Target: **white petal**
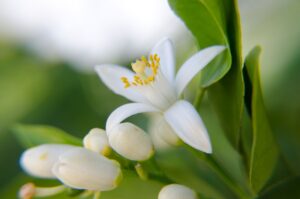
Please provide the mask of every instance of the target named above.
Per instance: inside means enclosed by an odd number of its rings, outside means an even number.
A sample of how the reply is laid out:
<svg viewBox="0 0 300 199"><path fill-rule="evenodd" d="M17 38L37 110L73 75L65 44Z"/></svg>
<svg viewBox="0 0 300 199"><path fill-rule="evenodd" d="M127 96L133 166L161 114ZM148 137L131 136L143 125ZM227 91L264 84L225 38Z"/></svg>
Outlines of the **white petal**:
<svg viewBox="0 0 300 199"><path fill-rule="evenodd" d="M131 89L133 89L140 93L148 100L148 104L151 104L159 109L164 110L165 110L173 104L177 99L177 97L175 89L172 84L171 85L168 81L160 71L155 77L155 81L149 84L141 86L137 86L133 88Z"/></svg>
<svg viewBox="0 0 300 199"><path fill-rule="evenodd" d="M178 101L164 113L165 119L181 139L187 144L199 150L207 153L211 153L212 151L210 140L205 126L202 121L199 115L192 105L188 102L184 100Z"/></svg>
<svg viewBox="0 0 300 199"><path fill-rule="evenodd" d="M176 78L176 87L178 96L180 96L182 92L188 84L198 72L202 69L219 54L226 48L223 46L212 46L202 50L195 54L184 63L181 67L177 73Z"/></svg>
<svg viewBox="0 0 300 199"><path fill-rule="evenodd" d="M139 113L150 112L158 112L159 110L154 107L153 106L141 103L128 103L130 104L126 104L119 107L112 112L108 118L106 124L106 130L108 134L111 129L120 123L127 118L131 116Z"/></svg>
<svg viewBox="0 0 300 199"><path fill-rule="evenodd" d="M56 177L60 180L65 184L73 188L78 189L82 189L104 191L111 190L115 188L119 183L122 177L122 174L119 163L113 160L107 158L94 152L84 148L78 148L67 151L60 156L58 161L54 165L52 170Z"/></svg>
<svg viewBox="0 0 300 199"><path fill-rule="evenodd" d="M175 75L175 61L174 48L171 40L167 38L163 38L165 39L160 40L152 49L150 54L157 54L160 58L160 68L165 77L167 78L170 83L173 83Z"/></svg>
<svg viewBox="0 0 300 199"><path fill-rule="evenodd" d="M134 73L124 67L122 67L117 65L109 64L102 64L104 65L99 65L95 67L95 69L97 73L105 85L109 88L115 93L120 95L132 101L137 102L145 102L146 100L144 97L137 92L131 88L125 88L123 82L121 81L121 77L126 77L129 79L133 79Z"/></svg>
<svg viewBox="0 0 300 199"><path fill-rule="evenodd" d="M165 119L166 118L161 117L161 120L157 123L156 128L157 133L159 137L167 143L172 146L177 146L181 144L182 143L178 136L177 135L174 131L173 129L168 123Z"/></svg>
<svg viewBox="0 0 300 199"><path fill-rule="evenodd" d="M60 144L44 144L26 150L22 155L20 160L20 164L23 169L28 173L36 177L47 178L55 178L51 170L53 165L58 159L59 155L60 155L68 150L75 148L75 146Z"/></svg>

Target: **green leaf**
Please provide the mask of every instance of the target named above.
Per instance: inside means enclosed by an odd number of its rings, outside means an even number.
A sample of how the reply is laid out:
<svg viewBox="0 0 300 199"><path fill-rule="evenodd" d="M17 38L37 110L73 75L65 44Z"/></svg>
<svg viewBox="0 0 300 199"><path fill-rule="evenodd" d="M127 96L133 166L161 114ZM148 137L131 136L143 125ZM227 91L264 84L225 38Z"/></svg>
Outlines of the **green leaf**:
<svg viewBox="0 0 300 199"><path fill-rule="evenodd" d="M202 48L212 45L219 44L225 45L230 49L218 57L202 71L201 87L206 87L210 86L208 90L209 97L217 114L223 129L231 143L236 147L238 142L241 119L243 108L243 101L244 89L242 75L241 31L239 17L237 2L235 1L211 0L169 0L171 7L174 11L184 22L196 38L199 45Z"/></svg>
<svg viewBox="0 0 300 199"><path fill-rule="evenodd" d="M229 73L219 82L208 89L209 96L219 117L221 123L227 136L233 145L237 145L243 105L243 96L244 90L241 70L242 66L241 39L241 34L238 10L236 1L208 0L169 0L170 5L177 15L180 16L196 38L200 47L202 48L210 45L219 44L230 46L230 52L227 51L217 58L202 71L202 78L201 83L202 87L207 87L219 80L229 71Z"/></svg>
<svg viewBox="0 0 300 199"><path fill-rule="evenodd" d="M300 181L300 177L298 176L296 177L284 180L281 182L275 185L262 194L259 198L260 199L280 199L287 198L285 199L292 198L300 198L300 191L299 187Z"/></svg>
<svg viewBox="0 0 300 199"><path fill-rule="evenodd" d="M249 54L246 59L245 64L250 78L252 83L252 100L251 105L252 111L251 113L252 117L253 139L253 143L251 152L250 167L250 183L252 187L255 192L259 192L264 186L272 174L277 162L278 156L278 147L273 136L268 120L264 105L262 93L260 84L259 61L259 56L261 51L260 47L255 47Z"/></svg>
<svg viewBox="0 0 300 199"><path fill-rule="evenodd" d="M240 20L238 10L238 6L236 1L232 1L229 5L227 13L229 13L228 20L228 34L230 45L232 57L232 65L229 72L225 75L226 76L208 89L208 95L217 114L220 122L225 133L232 144L236 148L237 148L239 137L239 133L240 129L244 103L243 99L244 93L244 85L242 75L242 63L241 40L241 33Z"/></svg>
<svg viewBox="0 0 300 199"><path fill-rule="evenodd" d="M49 143L71 144L72 145L82 145L81 140L68 134L65 132L57 128L49 126L37 125L27 125L19 124L15 126L14 125L13 131L17 138L24 147L27 148L42 144Z"/></svg>
<svg viewBox="0 0 300 199"><path fill-rule="evenodd" d="M161 151L157 152L156 157L157 160L164 173L170 178L176 182L190 187L199 193L204 198L212 198L216 199L231 198L235 198L235 196L207 164L204 159L199 158L189 151L185 149L177 147L171 150Z"/></svg>
<svg viewBox="0 0 300 199"><path fill-rule="evenodd" d="M48 65L40 61L36 60L32 58L30 59L23 56L18 56L12 53L10 56L7 50L0 44L1 53L0 62L0 91L1 89L0 98L0 131L7 128L12 123L23 118L42 104L45 99L49 98L49 89L51 89L51 79L49 74L50 72ZM2 48L5 49L2 52ZM8 55L5 56L6 52ZM44 68L41 66L42 64Z"/></svg>
<svg viewBox="0 0 300 199"><path fill-rule="evenodd" d="M204 48L208 46L215 45L221 45L230 46L226 34L226 28L224 19L226 19L225 6L222 0L169 0L169 3L174 12L183 20L186 25L191 31L196 38L200 48ZM222 78L230 68L231 62L231 56L228 50L221 55L215 60L207 66L205 68L202 72L202 76L201 83L204 88L212 84Z"/></svg>

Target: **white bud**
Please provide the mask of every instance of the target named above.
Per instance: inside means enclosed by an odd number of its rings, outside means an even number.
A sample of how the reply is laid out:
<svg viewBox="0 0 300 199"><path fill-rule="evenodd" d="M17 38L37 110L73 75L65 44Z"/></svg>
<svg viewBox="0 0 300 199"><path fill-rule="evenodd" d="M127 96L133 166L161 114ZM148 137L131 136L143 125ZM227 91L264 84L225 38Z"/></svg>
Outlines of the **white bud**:
<svg viewBox="0 0 300 199"><path fill-rule="evenodd" d="M44 144L36 147L31 148L25 151L22 155L20 159L20 164L21 166L27 173L36 177L47 178L55 178L51 170L53 165L58 159L59 155L71 149L76 148L75 146L59 144Z"/></svg>
<svg viewBox="0 0 300 199"><path fill-rule="evenodd" d="M40 187L34 186L36 185L32 183L28 183L24 185L23 185L19 191L19 198L24 199L30 199L38 197L47 197L56 195L61 193L66 190L66 187L62 185L58 186L50 187Z"/></svg>
<svg viewBox="0 0 300 199"><path fill-rule="evenodd" d="M130 123L122 123L120 124L115 126L112 130L108 132L108 136L111 147L118 153L128 159L137 161L141 161L149 159L153 154L154 152L153 146L150 138L149 135L140 128Z"/></svg>
<svg viewBox="0 0 300 199"><path fill-rule="evenodd" d="M171 184L162 188L160 192L159 193L158 199L198 199L196 192L188 187L178 184Z"/></svg>
<svg viewBox="0 0 300 199"><path fill-rule="evenodd" d="M56 177L66 185L73 188L78 189L84 189L98 191L106 191L111 190L117 187L120 182L122 178L122 174L119 163L115 160L111 160L97 153L84 148L77 148L68 151L60 156L58 161L54 166L52 170Z"/></svg>
<svg viewBox="0 0 300 199"><path fill-rule="evenodd" d="M105 156L107 156L109 155L111 150L109 144L108 139L106 133L103 129L95 128L94 128L84 137L83 141L84 147L88 149L101 154Z"/></svg>

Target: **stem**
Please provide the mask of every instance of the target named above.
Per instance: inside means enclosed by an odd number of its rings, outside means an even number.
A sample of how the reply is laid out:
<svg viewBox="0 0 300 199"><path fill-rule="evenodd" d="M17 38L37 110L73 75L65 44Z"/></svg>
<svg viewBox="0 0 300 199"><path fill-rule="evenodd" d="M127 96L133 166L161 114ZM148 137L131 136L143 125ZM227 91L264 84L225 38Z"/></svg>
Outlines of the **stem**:
<svg viewBox="0 0 300 199"><path fill-rule="evenodd" d="M149 163L151 163L155 170L155 172L151 173L149 171L149 179L151 179L159 181L166 184L176 183L168 177L163 171L157 162L155 158L151 158L149 161Z"/></svg>
<svg viewBox="0 0 300 199"><path fill-rule="evenodd" d="M200 106L206 90L206 88L203 88L201 87L197 89L196 98L195 96L193 104L196 109L197 110L198 110Z"/></svg>
<svg viewBox="0 0 300 199"><path fill-rule="evenodd" d="M204 160L207 164L215 173L227 186L232 191L241 199L248 199L253 198L246 193L232 181L224 171L216 162L212 157L201 153L187 146L186 148L194 153L199 159Z"/></svg>
<svg viewBox="0 0 300 199"><path fill-rule="evenodd" d="M98 191L94 193L93 199L100 199L101 192L99 191Z"/></svg>
<svg viewBox="0 0 300 199"><path fill-rule="evenodd" d="M170 184L177 183L175 182L166 176L165 175L161 175L152 173L149 173L148 177L150 177L147 179L158 181L164 184Z"/></svg>

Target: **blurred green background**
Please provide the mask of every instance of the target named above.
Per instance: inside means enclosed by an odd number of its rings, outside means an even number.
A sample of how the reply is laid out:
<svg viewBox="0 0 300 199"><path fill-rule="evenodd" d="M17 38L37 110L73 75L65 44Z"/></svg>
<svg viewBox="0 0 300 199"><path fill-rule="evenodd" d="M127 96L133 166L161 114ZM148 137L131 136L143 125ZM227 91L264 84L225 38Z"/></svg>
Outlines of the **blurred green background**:
<svg viewBox="0 0 300 199"><path fill-rule="evenodd" d="M20 169L18 162L19 157L23 149L12 133L12 127L17 123L40 124L52 125L62 129L69 133L81 138L93 127L104 127L105 121L110 112L115 108L127 100L115 95L106 88L94 73L83 73L75 70L71 63L64 60L54 60L45 59L32 52L22 43L2 37L0 41L0 153L1 160L0 169L0 198L14 198L17 188L29 179ZM278 1L251 1L241 0L240 2L243 30L244 54L247 54L250 48L259 43L263 47L262 61L262 83L265 101L272 127L276 135L276 139L282 150L290 169L300 176L300 46L300 27L299 23L300 15L300 4L298 0ZM147 193L147 198L153 198L157 193L161 185L153 182L147 183L139 183L133 175L129 174L129 178L119 191L111 193L114 198L122 198L123 189L134 192L138 188L140 192ZM136 119L137 124L144 124L143 120ZM187 56L182 55L179 62Z"/></svg>

